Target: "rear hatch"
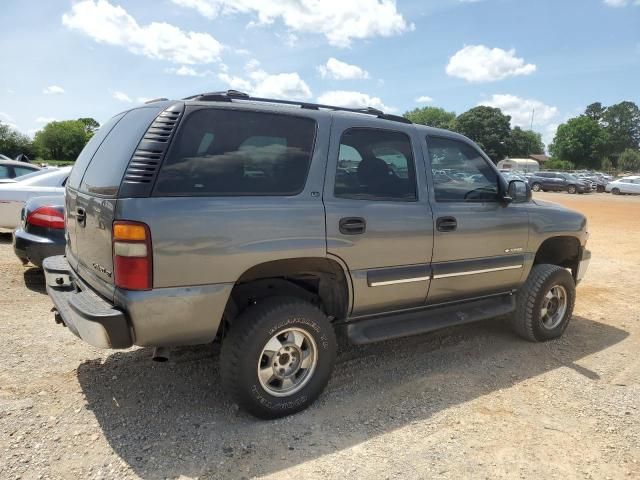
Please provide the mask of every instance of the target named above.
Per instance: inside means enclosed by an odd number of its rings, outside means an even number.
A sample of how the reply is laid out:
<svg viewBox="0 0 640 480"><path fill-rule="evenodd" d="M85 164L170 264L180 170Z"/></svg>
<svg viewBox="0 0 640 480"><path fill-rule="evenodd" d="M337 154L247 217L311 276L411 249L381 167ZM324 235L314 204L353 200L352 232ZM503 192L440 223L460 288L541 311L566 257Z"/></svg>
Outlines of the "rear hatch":
<svg viewBox="0 0 640 480"><path fill-rule="evenodd" d="M115 218L116 204L121 183L130 161L140 142L152 123L168 104L164 102L131 110L115 116L96 133L79 156L68 182L65 202L67 238L67 257L70 264L83 280L107 298L112 299L114 291L112 244L112 224Z"/></svg>

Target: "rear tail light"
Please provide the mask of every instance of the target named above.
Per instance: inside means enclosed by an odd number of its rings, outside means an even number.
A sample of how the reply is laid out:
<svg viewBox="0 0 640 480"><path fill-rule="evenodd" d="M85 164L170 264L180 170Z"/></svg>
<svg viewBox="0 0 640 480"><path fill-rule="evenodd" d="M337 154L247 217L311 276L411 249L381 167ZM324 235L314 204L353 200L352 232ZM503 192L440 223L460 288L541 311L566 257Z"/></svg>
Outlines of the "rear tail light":
<svg viewBox="0 0 640 480"><path fill-rule="evenodd" d="M31 212L27 216L26 223L37 226L54 229L64 229L65 225L64 217L64 213L53 207L49 206L42 206Z"/></svg>
<svg viewBox="0 0 640 480"><path fill-rule="evenodd" d="M146 224L140 222L124 221L114 221L112 235L113 241L113 257L115 285L120 288L130 290L148 290L152 288L152 259L151 238L149 228Z"/></svg>

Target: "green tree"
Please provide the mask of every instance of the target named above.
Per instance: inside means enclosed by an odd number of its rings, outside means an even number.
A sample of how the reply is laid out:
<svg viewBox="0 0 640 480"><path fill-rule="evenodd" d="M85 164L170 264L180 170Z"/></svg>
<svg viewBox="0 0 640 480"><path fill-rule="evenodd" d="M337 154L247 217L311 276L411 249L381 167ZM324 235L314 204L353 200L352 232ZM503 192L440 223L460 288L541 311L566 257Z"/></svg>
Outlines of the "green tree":
<svg viewBox="0 0 640 480"><path fill-rule="evenodd" d="M1 122L0 123L0 153L10 157L14 158L19 154L23 153L30 157L35 157L34 152L35 154L33 143L29 137L19 132L10 126Z"/></svg>
<svg viewBox="0 0 640 480"><path fill-rule="evenodd" d="M64 121L54 121L49 123L41 130L36 133L34 141L40 155L45 158L55 160L75 160L82 149L90 137L86 130L86 126L81 120L66 120Z"/></svg>
<svg viewBox="0 0 640 480"><path fill-rule="evenodd" d="M535 132L531 130L524 130L517 126L512 131L506 144L507 146L507 153L510 158L525 158L532 154L540 154L544 153L544 144L542 141L541 134Z"/></svg>
<svg viewBox="0 0 640 480"><path fill-rule="evenodd" d="M606 152L608 144L608 137L603 127L599 125L597 121L584 115L571 119L558 127L553 143L549 147L550 153L555 157L560 159L569 161L578 167L599 168L601 164L601 160Z"/></svg>
<svg viewBox="0 0 640 480"><path fill-rule="evenodd" d="M601 169L606 172L610 172L614 170L614 166L612 162L609 158L603 158L601 162Z"/></svg>
<svg viewBox="0 0 640 480"><path fill-rule="evenodd" d="M621 170L632 171L640 171L640 151L632 149L626 149L620 156L618 161L618 165Z"/></svg>
<svg viewBox="0 0 640 480"><path fill-rule="evenodd" d="M640 148L640 108L634 103L629 101L625 101L608 107L602 115L602 123L609 137L609 150L614 156L618 156L627 149L636 149Z"/></svg>
<svg viewBox="0 0 640 480"><path fill-rule="evenodd" d="M486 106L479 106L473 108L457 117L455 123L455 129L459 132L465 135L480 145L487 155L496 163L507 155L507 143L509 140L511 130L510 125L511 117L503 114L500 109Z"/></svg>
<svg viewBox="0 0 640 480"><path fill-rule="evenodd" d="M561 160L556 158L550 158L544 165L545 169L550 170L573 170L575 167L573 163L565 160Z"/></svg>
<svg viewBox="0 0 640 480"><path fill-rule="evenodd" d="M95 119L88 117L84 118L80 118L77 120L83 123L85 127L85 132L89 135L89 139L100 127L100 124Z"/></svg>
<svg viewBox="0 0 640 480"><path fill-rule="evenodd" d="M606 109L600 102L596 102L587 106L585 113L586 116L598 122L601 121Z"/></svg>
<svg viewBox="0 0 640 480"><path fill-rule="evenodd" d="M438 107L425 107L423 108L417 108L404 114L404 117L410 120L414 123L442 129L453 129L456 116L455 112L450 112Z"/></svg>

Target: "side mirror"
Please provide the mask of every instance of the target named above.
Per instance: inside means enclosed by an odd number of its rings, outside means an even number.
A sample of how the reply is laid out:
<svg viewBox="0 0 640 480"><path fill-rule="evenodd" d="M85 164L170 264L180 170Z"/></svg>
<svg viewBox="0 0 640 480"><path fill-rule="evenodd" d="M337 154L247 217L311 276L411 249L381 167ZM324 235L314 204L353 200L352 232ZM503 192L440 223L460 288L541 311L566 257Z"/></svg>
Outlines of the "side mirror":
<svg viewBox="0 0 640 480"><path fill-rule="evenodd" d="M511 180L508 185L507 196L510 200L509 204L510 203L524 203L529 202L532 198L532 192L529 184L521 180Z"/></svg>

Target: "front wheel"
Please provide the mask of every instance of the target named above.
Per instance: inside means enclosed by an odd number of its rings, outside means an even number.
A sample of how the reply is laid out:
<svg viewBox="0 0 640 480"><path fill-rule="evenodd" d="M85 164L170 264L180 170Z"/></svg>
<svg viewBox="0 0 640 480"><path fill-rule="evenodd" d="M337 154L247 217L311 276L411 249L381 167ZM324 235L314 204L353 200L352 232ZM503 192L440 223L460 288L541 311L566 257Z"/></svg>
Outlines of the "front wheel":
<svg viewBox="0 0 640 480"><path fill-rule="evenodd" d="M256 417L268 419L282 417L305 409L318 397L325 387L332 372L337 350L334 329L324 313L312 304L295 298L273 297L264 300L247 308L232 324L229 332L222 345L220 361L220 368L223 387L238 405Z"/></svg>
<svg viewBox="0 0 640 480"><path fill-rule="evenodd" d="M577 190L576 186L573 185L569 185L567 188L567 192L570 194L574 194L578 191Z"/></svg>
<svg viewBox="0 0 640 480"><path fill-rule="evenodd" d="M619 189L617 188L613 188L611 191L612 194L615 195L619 195L621 193Z"/></svg>
<svg viewBox="0 0 640 480"><path fill-rule="evenodd" d="M517 304L516 311L512 319L512 323L516 332L525 339L536 342L544 341L560 337L568 325L572 315L576 296L574 279L566 269L555 265L541 264L533 267L526 282L518 292L516 300Z"/></svg>
<svg viewBox="0 0 640 480"><path fill-rule="evenodd" d="M537 192L541 191L542 188L540 183L533 183L533 185L531 187L532 191Z"/></svg>

